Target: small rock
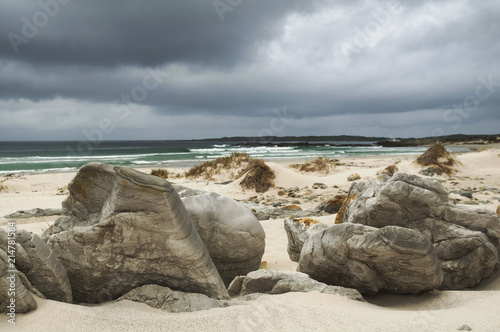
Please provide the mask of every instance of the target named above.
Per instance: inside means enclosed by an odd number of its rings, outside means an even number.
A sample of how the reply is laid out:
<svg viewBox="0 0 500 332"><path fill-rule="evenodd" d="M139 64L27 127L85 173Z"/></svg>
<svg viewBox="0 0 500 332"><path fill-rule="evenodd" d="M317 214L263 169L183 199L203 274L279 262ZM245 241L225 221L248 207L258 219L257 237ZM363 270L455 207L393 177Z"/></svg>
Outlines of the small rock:
<svg viewBox="0 0 500 332"><path fill-rule="evenodd" d="M418 173L425 176L430 176L430 177L434 176L434 172L433 172L432 168L428 167L430 168L423 169Z"/></svg>
<svg viewBox="0 0 500 332"><path fill-rule="evenodd" d="M283 207L283 210L302 210L299 206L295 205L290 205Z"/></svg>
<svg viewBox="0 0 500 332"><path fill-rule="evenodd" d="M289 194L284 190L280 190L279 192L278 190L278 195L281 196L285 196Z"/></svg>
<svg viewBox="0 0 500 332"><path fill-rule="evenodd" d="M463 331L472 331L472 329L467 325L465 324L463 325L456 330Z"/></svg>
<svg viewBox="0 0 500 332"><path fill-rule="evenodd" d="M500 217L500 204L497 208L496 212L498 216L499 215Z"/></svg>
<svg viewBox="0 0 500 332"><path fill-rule="evenodd" d="M355 173L353 174L348 177L348 181L356 181L362 178L360 176L358 173Z"/></svg>
<svg viewBox="0 0 500 332"><path fill-rule="evenodd" d="M473 197L471 192L467 190L461 190L457 193L460 195L467 198L472 199Z"/></svg>
<svg viewBox="0 0 500 332"><path fill-rule="evenodd" d="M326 184L322 183L314 183L313 186L314 189L316 187L322 189L326 189L329 187Z"/></svg>

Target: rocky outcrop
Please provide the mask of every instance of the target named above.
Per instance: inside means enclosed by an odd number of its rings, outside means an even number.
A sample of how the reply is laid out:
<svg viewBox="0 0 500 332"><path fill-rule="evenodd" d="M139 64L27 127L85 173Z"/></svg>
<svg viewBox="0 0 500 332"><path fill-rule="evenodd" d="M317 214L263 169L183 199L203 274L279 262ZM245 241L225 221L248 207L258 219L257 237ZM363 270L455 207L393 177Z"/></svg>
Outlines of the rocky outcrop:
<svg viewBox="0 0 500 332"><path fill-rule="evenodd" d="M390 226L381 229L357 224L341 224L331 226L321 231L315 232L305 243L300 257L298 270L307 274L314 279L332 285L354 288L363 293L385 292L405 294L413 294L433 289L439 287L443 280L443 274L435 250L429 239L417 231L400 227Z"/></svg>
<svg viewBox="0 0 500 332"><path fill-rule="evenodd" d="M288 240L287 252L291 260L295 262L299 261L301 251L304 243L310 237L313 232L326 228L326 226L313 219L308 218L296 219L289 217L284 219L284 225Z"/></svg>
<svg viewBox="0 0 500 332"><path fill-rule="evenodd" d="M215 298L223 299L229 296L207 249L190 220L184 205L175 190L166 180L129 169L96 163L92 163L82 167L68 186L71 195L63 202L64 217L59 218L48 235L48 243L67 271L75 302L97 303L115 299L136 288L146 284L156 284L185 292L200 293Z"/></svg>
<svg viewBox="0 0 500 332"><path fill-rule="evenodd" d="M392 225L418 230L434 243L444 274L444 281L441 288L446 289L460 289L477 285L481 280L491 275L498 262L498 249L500 249L500 219L495 213L484 210L471 210L453 205L449 200L447 191L437 180L421 178L417 176L400 173L396 173L392 178L382 177L366 182L361 182L353 186L348 195L356 198L346 209L343 217L345 222L361 224L380 228Z"/></svg>
<svg viewBox="0 0 500 332"><path fill-rule="evenodd" d="M64 302L72 303L72 293L70 284L65 270L53 252L37 235L33 235L24 230L21 230L16 233L16 268L25 275L31 285L48 299Z"/></svg>
<svg viewBox="0 0 500 332"><path fill-rule="evenodd" d="M244 296L257 293L274 294L281 294L289 292L306 292L317 291L321 293L344 296L352 300L365 301L358 290L335 286L330 286L312 279L306 274L298 272L287 272L267 269L252 272L245 276L241 276L235 279L231 284L228 290L231 296Z"/></svg>
<svg viewBox="0 0 500 332"><path fill-rule="evenodd" d="M183 201L192 222L206 246L224 282L227 286L236 276L245 275L250 272L259 269L265 249L265 233L262 226L252 212L243 205L232 199L213 193L187 197Z"/></svg>
<svg viewBox="0 0 500 332"><path fill-rule="evenodd" d="M118 299L119 301L128 300L146 304L154 308L163 310L172 313L191 312L229 306L233 304L228 300L220 300L214 299L202 294L193 293L189 293L174 291L169 288L156 285L144 285L129 292Z"/></svg>
<svg viewBox="0 0 500 332"><path fill-rule="evenodd" d="M7 253L3 250L4 246L0 249L0 313L7 313L7 319L15 318L16 313L24 313L36 309L37 305L32 295L24 286L21 281L15 268L11 266ZM11 316L8 314L14 314Z"/></svg>

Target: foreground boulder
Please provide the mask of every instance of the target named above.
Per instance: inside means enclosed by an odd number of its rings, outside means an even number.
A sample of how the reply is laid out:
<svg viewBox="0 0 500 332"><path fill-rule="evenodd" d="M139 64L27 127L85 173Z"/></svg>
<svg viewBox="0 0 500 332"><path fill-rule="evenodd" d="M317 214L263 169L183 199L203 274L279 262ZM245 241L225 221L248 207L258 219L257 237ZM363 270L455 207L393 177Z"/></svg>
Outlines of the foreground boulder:
<svg viewBox="0 0 500 332"><path fill-rule="evenodd" d="M265 249L265 232L260 223L251 211L242 204L232 199L214 193L186 197L183 201L192 222L206 246L226 286L236 277L259 269Z"/></svg>
<svg viewBox="0 0 500 332"><path fill-rule="evenodd" d="M16 233L17 250L16 248L16 266L26 277L31 285L42 294L45 298L63 302L72 303L72 295L71 286L68 279L66 271L53 252L37 235L33 235L24 230L21 230Z"/></svg>
<svg viewBox="0 0 500 332"><path fill-rule="evenodd" d="M229 306L233 304L228 300L220 300L214 299L202 294L180 292L171 290L170 288L156 285L144 285L129 292L118 299L119 300L128 300L141 303L144 303L154 308L163 310L172 313L191 312Z"/></svg>
<svg viewBox="0 0 500 332"><path fill-rule="evenodd" d="M330 286L312 279L307 274L298 272L286 272L266 269L252 272L245 276L238 277L233 281L228 289L231 296L244 296L257 293L272 294L281 294L289 292L306 292L317 291L321 293L344 296L352 300L365 301L358 290L335 286Z"/></svg>
<svg viewBox="0 0 500 332"><path fill-rule="evenodd" d="M15 313L24 313L36 309L37 305L32 295L24 286L21 281L15 268L10 261L6 251L2 249L7 247L7 242L1 242L2 246L0 249L0 313L7 313L7 319L15 318ZM9 314L13 314L13 316L9 316Z"/></svg>
<svg viewBox="0 0 500 332"><path fill-rule="evenodd" d="M163 179L129 169L96 163L91 163L82 167L68 186L71 195L63 202L64 217L59 218L48 235L48 243L67 271L75 302L97 303L112 300L140 286L153 283L180 291L205 294L210 297L223 299L229 296L207 249L190 220L184 205L172 186Z"/></svg>
<svg viewBox="0 0 500 332"><path fill-rule="evenodd" d="M308 218L296 219L289 217L284 219L284 227L287 234L288 242L287 251L289 256L292 261L297 262L299 261L303 245L313 232L326 228L326 226L313 219Z"/></svg>
<svg viewBox="0 0 500 332"><path fill-rule="evenodd" d="M444 281L441 288L446 289L460 289L477 285L481 280L491 275L498 263L498 249L500 249L500 218L493 212L482 210L471 210L453 205L449 200L447 191L437 180L424 178L397 172L392 178L386 177L380 177L367 182L361 182L353 186L348 194L353 201L347 207L343 216L345 222L361 224L381 228L387 226L398 226L418 230L434 243L444 274Z"/></svg>
<svg viewBox="0 0 500 332"><path fill-rule="evenodd" d="M419 232L404 228L391 226L380 229L357 224L341 224L331 226L323 230L316 232L305 242L300 258L298 270L307 274L314 279L332 285L354 288L363 293L387 292L405 294L413 294L433 289L439 287L444 279L435 250L431 242Z"/></svg>

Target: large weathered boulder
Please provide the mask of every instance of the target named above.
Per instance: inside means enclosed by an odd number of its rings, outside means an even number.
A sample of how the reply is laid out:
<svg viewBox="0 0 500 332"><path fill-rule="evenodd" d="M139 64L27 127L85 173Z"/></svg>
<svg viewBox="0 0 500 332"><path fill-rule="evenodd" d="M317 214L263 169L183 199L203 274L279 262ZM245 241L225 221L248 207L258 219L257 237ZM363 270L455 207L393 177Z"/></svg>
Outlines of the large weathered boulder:
<svg viewBox="0 0 500 332"><path fill-rule="evenodd" d="M50 248L35 234L31 234L24 230L19 230L16 234L16 266L27 278L32 286L41 293L48 299L71 303L72 301L72 295L71 286L64 268Z"/></svg>
<svg viewBox="0 0 500 332"><path fill-rule="evenodd" d="M303 245L313 232L326 228L326 225L322 224L315 220L308 218L296 219L289 217L284 219L284 227L287 234L288 242L287 251L289 256L292 261L297 262L299 261Z"/></svg>
<svg viewBox="0 0 500 332"><path fill-rule="evenodd" d="M24 313L36 309L37 305L32 295L23 285L11 260L9 260L9 255L2 249L7 248L6 242L2 242L0 249L0 313L7 313L7 319L15 319L16 313Z"/></svg>
<svg viewBox="0 0 500 332"><path fill-rule="evenodd" d="M281 294L289 292L308 292L317 291L321 293L344 296L352 300L365 301L357 290L353 289L336 286L330 286L312 279L306 273L271 270L265 269L251 272L246 276L237 277L231 284L228 289L231 296L244 296L257 293L274 294Z"/></svg>
<svg viewBox="0 0 500 332"><path fill-rule="evenodd" d="M218 300L202 294L174 291L167 287L163 287L158 285L144 285L129 292L119 298L118 300L128 300L141 303L144 303L154 308L173 313L192 312L203 310L207 310L220 307L227 307L233 304L228 300Z"/></svg>
<svg viewBox="0 0 500 332"><path fill-rule="evenodd" d="M156 284L169 287L175 290L204 294L210 297L223 299L229 296L207 249L190 220L183 203L169 182L160 178L129 169L96 163L91 163L82 167L68 186L71 195L63 202L63 209L66 216L58 219L55 223L48 240L48 244L66 269L73 291L73 296L76 302L98 303L115 299L133 289L146 284Z"/></svg>
<svg viewBox="0 0 500 332"><path fill-rule="evenodd" d="M314 279L332 285L354 288L363 293L385 292L405 294L413 294L433 289L441 286L443 275L433 244L426 237L417 231L400 227L390 226L381 229L357 224L338 224L314 233L305 243L301 253L298 270L307 274Z"/></svg>
<svg viewBox="0 0 500 332"><path fill-rule="evenodd" d="M215 193L206 194L187 197L182 200L188 212L190 218L198 233L205 244L226 286L237 276L245 275L249 272L259 269L265 249L265 233L263 227L251 211L242 204L230 198L221 196Z"/></svg>
<svg viewBox="0 0 500 332"><path fill-rule="evenodd" d="M494 212L483 210L471 210L453 205L449 200L447 191L438 180L424 178L397 172L392 178L384 177L374 179L368 182L361 182L353 186L349 193L349 197L355 197L346 209L343 217L345 222L356 223L380 228L391 225L415 229L427 236L435 245L444 273L444 281L441 287L445 289L460 289L477 285L482 279L491 275L498 262L498 249L500 249L500 219Z"/></svg>

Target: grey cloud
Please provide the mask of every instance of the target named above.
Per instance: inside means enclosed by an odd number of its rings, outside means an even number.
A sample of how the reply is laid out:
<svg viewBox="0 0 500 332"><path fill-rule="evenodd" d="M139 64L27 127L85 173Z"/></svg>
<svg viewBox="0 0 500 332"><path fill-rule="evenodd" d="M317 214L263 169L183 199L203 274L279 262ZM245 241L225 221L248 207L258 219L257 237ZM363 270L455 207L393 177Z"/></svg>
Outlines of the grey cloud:
<svg viewBox="0 0 500 332"><path fill-rule="evenodd" d="M4 1L0 17L0 101L11 100L10 106L0 106L0 115L19 112L17 104L25 100L33 101L30 109L36 110L48 101L59 99L67 101L67 107L79 110L82 103L95 104L96 112L83 111L95 118L112 114L118 99L122 108L129 107L134 116L146 115L168 128L162 120L175 118L178 135L185 133L190 123L182 124L182 116L190 115L205 119L202 124L210 124L210 128L198 128L195 132L209 136L230 136L225 118L236 118L232 123L250 125L243 131L255 135L277 108L286 107L294 123L284 135L339 134L360 134L375 135L428 136L433 128L440 128L447 133L468 132L482 129L491 133L500 121L500 82L498 22L500 7L499 1L401 1L402 13L387 14L388 1L265 1L243 0L220 20L211 0L171 1L72 1L60 7L60 12L15 54L7 37L8 32L20 33L23 17L31 18L40 8L38 2ZM456 106L475 96L482 79L491 76L493 82L487 98L482 98L473 112L460 113ZM133 91L140 92L151 69L161 75L161 83L153 88L131 108L123 101L123 94L130 100ZM118 124L133 136L160 134L161 128L147 130L147 125L130 120ZM380 24L374 12L385 10L384 22ZM372 37L368 27L379 24L379 33ZM352 46L350 54L342 49L343 45ZM55 114L46 111L47 122ZM61 136L72 135L61 130ZM150 112L140 114L145 107ZM58 0L41 0L45 3Z"/></svg>

